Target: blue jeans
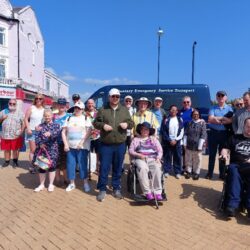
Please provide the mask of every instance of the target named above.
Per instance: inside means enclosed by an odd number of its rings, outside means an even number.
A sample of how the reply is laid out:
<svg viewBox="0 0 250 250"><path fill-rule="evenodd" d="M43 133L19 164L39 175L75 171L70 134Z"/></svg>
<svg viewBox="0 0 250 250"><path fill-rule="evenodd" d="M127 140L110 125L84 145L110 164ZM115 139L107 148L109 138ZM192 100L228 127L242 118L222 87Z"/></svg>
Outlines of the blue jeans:
<svg viewBox="0 0 250 250"><path fill-rule="evenodd" d="M98 182L97 187L100 191L106 191L106 186L108 183L108 175L111 167L112 165L112 184L113 190L120 190L121 188L121 179L122 169L124 157L125 147L125 143L117 144L106 144L102 143L101 142L99 154L100 152L100 170Z"/></svg>
<svg viewBox="0 0 250 250"><path fill-rule="evenodd" d="M67 153L67 162L66 160L67 166L67 175L69 180L75 180L76 165L78 164L79 168L79 172L81 180L82 179L86 179L88 175L87 164L88 150L84 149L76 149L70 148L70 149Z"/></svg>
<svg viewBox="0 0 250 250"><path fill-rule="evenodd" d="M175 175L180 174L181 174L182 170L182 146L180 145L180 141L178 141L175 146L171 146L168 141L163 147L164 151L164 166L163 164L164 173L168 173L171 171L172 167L172 159L173 161L173 166Z"/></svg>
<svg viewBox="0 0 250 250"><path fill-rule="evenodd" d="M208 143L209 155L208 172L212 177L213 175L215 162L217 151L219 151L219 155L221 151L224 144L227 139L227 132L225 131L220 131L212 129L211 129L208 134ZM222 175L223 175L224 171L224 165L223 167L219 161L219 174Z"/></svg>
<svg viewBox="0 0 250 250"><path fill-rule="evenodd" d="M228 187L227 189L228 195L226 198L228 207L237 208L239 207L241 201L242 193L243 182L241 174L239 173L238 166L237 164L229 164L227 180ZM244 176L244 185L246 188L246 208L250 208L250 176L248 175L249 176Z"/></svg>

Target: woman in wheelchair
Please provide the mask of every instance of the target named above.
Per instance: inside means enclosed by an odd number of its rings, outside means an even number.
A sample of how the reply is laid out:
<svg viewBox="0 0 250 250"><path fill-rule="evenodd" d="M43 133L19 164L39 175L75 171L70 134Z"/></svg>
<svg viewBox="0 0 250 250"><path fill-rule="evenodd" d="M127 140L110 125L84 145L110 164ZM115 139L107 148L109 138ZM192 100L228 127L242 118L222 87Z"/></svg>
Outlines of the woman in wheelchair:
<svg viewBox="0 0 250 250"><path fill-rule="evenodd" d="M248 212L248 216L250 219L250 117L245 119L244 123L243 134L239 135L235 135L231 137L225 145L221 152L221 158L227 159L229 155L228 149L230 152L230 163L227 174L226 183L225 211L228 217L234 217L239 206L240 205L243 191L244 191L244 206L245 206ZM244 185L244 190L243 189L243 183Z"/></svg>
<svg viewBox="0 0 250 250"><path fill-rule="evenodd" d="M139 136L134 138L131 143L129 150L129 154L131 155L133 163L135 164L138 178L143 194L146 196L147 200L153 200L155 197L158 201L163 199L162 194L162 185L161 181L162 173L161 167L162 149L161 145L156 137L151 136L155 134L155 129L151 127L150 123L146 122L137 125L136 130ZM149 170L152 175L152 186L150 186L149 177Z"/></svg>

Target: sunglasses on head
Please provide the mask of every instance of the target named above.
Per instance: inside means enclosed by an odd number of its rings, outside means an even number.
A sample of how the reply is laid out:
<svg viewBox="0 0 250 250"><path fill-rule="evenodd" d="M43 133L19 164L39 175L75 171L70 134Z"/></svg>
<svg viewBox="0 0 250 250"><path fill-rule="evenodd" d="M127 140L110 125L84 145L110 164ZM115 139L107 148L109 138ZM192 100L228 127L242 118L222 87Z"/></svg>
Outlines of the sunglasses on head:
<svg viewBox="0 0 250 250"><path fill-rule="evenodd" d="M121 97L118 95L113 95L110 97L119 99Z"/></svg>
<svg viewBox="0 0 250 250"><path fill-rule="evenodd" d="M16 103L9 103L10 106L16 106Z"/></svg>

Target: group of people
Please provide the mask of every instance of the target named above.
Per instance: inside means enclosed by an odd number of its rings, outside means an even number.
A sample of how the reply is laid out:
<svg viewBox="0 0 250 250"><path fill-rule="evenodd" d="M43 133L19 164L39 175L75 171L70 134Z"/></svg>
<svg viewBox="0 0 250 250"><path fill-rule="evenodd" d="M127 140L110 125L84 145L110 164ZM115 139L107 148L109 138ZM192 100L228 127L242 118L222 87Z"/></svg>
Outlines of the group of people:
<svg viewBox="0 0 250 250"><path fill-rule="evenodd" d="M49 181L48 192L54 191L54 181L67 183L66 191L69 192L75 189L76 167L78 166L80 177L83 181L83 191L90 192L90 186L87 179L88 174L87 165L90 150L96 153L97 159L98 182L97 186L99 190L97 201L103 201L105 197L110 169L112 169L112 184L114 198L122 199L121 188L121 175L124 168L123 163L125 154L128 149L131 163L135 165L142 192L148 200L155 199L161 200L162 185L161 180L162 173L167 178L173 169L176 178L180 179L183 173L186 179L198 180L200 176L202 153L207 141L209 156L208 171L205 178L213 179L214 168L217 151L219 151L220 157L229 157L227 148L231 150L229 173L229 178L232 183L228 203L227 211L234 215L240 199L239 194L241 190L241 173L239 165L249 165L250 145L249 139L250 115L250 92L243 93L243 98L237 98L233 106L226 104L227 96L226 91L217 91L216 96L217 103L210 108L207 122L202 118L198 109L192 107L192 100L188 95L182 98L182 109L178 110L178 107L174 104L170 106L168 112L162 108L163 101L162 97L156 97L153 102L146 97L141 97L135 101L135 108L133 104L133 96L125 96L123 105L120 101L120 91L114 88L109 91L109 102L97 111L93 99L88 99L85 107L78 94L73 95L73 107L67 111L67 102L65 98L58 98L56 112L45 108L43 95L38 94L24 116L22 112L17 109L17 99L9 99L8 108L0 112L0 121L3 129L0 149L4 150L5 162L3 166L9 166L11 157L10 152L13 151L13 166L18 166L18 155L23 142L23 137L25 128L30 150L29 158L33 165L30 169L31 174L35 171L34 165L39 155L49 158L50 165L48 171L39 168L40 185L33 191L40 192L45 188L46 171L49 175ZM225 179L224 167L219 165L219 179ZM148 175L149 170L153 176L153 192L149 184ZM250 186L248 186L247 208L250 209ZM231 134L233 139L228 140Z"/></svg>

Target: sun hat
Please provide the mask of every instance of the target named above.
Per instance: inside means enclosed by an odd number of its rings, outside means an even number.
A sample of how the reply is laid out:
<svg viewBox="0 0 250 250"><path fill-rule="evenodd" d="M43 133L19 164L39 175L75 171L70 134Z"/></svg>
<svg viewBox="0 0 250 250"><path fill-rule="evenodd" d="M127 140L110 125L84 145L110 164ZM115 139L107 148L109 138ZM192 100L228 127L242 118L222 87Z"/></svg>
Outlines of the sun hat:
<svg viewBox="0 0 250 250"><path fill-rule="evenodd" d="M152 128L151 124L147 122L143 122L143 123L138 124L136 128L136 132L140 135L141 135L141 131L142 127L144 127L148 129L149 129L149 136L153 135L155 134L155 130L156 129Z"/></svg>
<svg viewBox="0 0 250 250"><path fill-rule="evenodd" d="M140 101L144 101L148 102L148 108L150 109L152 105L152 103L149 99L145 97L142 97L140 98L135 101L135 105L138 106L138 104Z"/></svg>
<svg viewBox="0 0 250 250"><path fill-rule="evenodd" d="M160 100L158 101L162 101L164 100L160 97L155 97L154 101Z"/></svg>
<svg viewBox="0 0 250 250"><path fill-rule="evenodd" d="M79 101L75 103L74 106L75 107L79 107L77 108L84 109L85 108L85 104L84 106L83 102Z"/></svg>

